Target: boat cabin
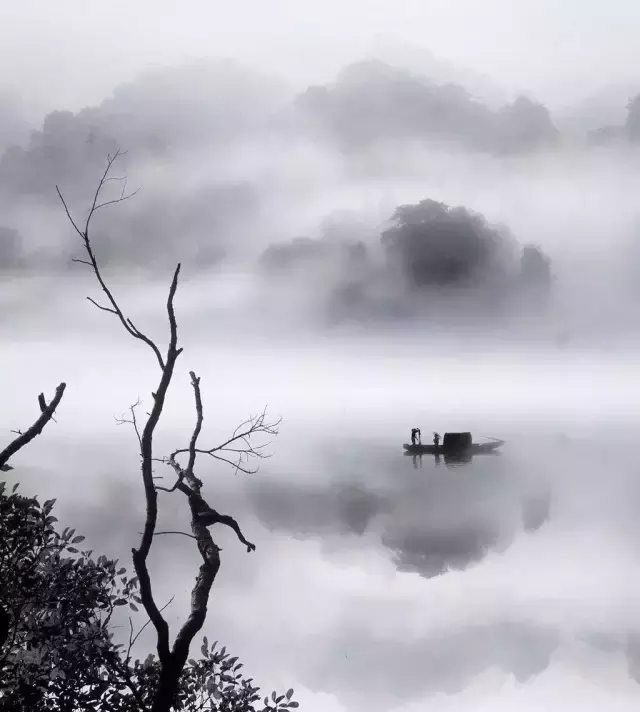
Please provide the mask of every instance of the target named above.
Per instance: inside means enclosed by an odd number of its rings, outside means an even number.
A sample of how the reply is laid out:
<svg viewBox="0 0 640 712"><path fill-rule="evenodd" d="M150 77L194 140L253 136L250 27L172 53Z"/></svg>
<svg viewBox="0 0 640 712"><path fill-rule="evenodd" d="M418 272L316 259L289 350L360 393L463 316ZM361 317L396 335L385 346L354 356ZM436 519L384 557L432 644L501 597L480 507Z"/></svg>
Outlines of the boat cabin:
<svg viewBox="0 0 640 712"><path fill-rule="evenodd" d="M469 449L472 445L472 436L470 432L465 432L461 433L445 433L442 442L442 450L445 452L461 452Z"/></svg>

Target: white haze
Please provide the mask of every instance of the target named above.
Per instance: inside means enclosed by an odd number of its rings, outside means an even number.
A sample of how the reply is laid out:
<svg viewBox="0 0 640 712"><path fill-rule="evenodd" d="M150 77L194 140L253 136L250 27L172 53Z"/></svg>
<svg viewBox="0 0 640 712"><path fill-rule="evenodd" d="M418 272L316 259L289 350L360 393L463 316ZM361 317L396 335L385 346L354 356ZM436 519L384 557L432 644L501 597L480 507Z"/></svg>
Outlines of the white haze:
<svg viewBox="0 0 640 712"><path fill-rule="evenodd" d="M577 135L554 151L505 159L438 145L381 144L358 162L310 139L275 131L215 147L194 145L165 161L131 162L130 185L144 185L139 196L96 221L96 251L103 236L154 200L181 208L203 186L248 181L261 205L242 225L220 229L231 255L216 267L200 271L197 254L186 248L177 305L183 353L159 436L159 455L187 441L193 419L188 370L203 377L207 438L218 441L243 418L264 408L285 420L260 473L250 479L203 465L216 507L237 517L259 549L249 557L228 532L214 532L224 551L205 634L231 647L259 684L295 688L302 710L408 712L423 710L632 710L640 701L636 640L640 633L636 436L640 399L637 371L640 176L637 151L621 146L585 150ZM26 118L37 126L46 111L97 105L146 68L202 58L234 57L274 78L272 113L285 112L293 92L316 82L330 82L344 64L372 53L405 58L448 79L455 77L493 106L520 89L569 114L604 85L633 86L638 59L636 4L434 1L425 2L257 3L149 2L96 4L70 0L62 7L35 0L0 7L0 59L14 70L4 83L18 89ZM152 355L83 299L99 293L82 265L67 269L3 274L0 289L2 433L26 425L37 412L36 396L65 380L69 385L56 420L13 464L24 492L58 497L58 518L86 533L93 547L127 562L141 525L143 508L134 434L114 421L139 396L148 400L158 371ZM558 283L551 313L494 327L470 324L329 324L317 302L326 274L279 286L257 278L255 260L269 244L321 233L321 220L335 211L348 211L361 221L368 245L377 246L380 229L397 205L425 198L466 206L508 226L519 243L539 243L551 258ZM464 430L508 439L503 456L452 469L425 461L417 471L399 449L416 423L425 430ZM105 274L136 324L162 342L167 333L163 305L172 267L163 263L152 270L106 267ZM31 200L7 207L3 219L22 231L31 251L80 256L80 246L58 206ZM178 594L168 618L173 626L185 610L198 555L180 538L162 537L154 561L160 599ZM183 528L186 512L179 499L163 499L162 527ZM542 512L530 528L523 524L522 509L530 505ZM207 234L209 213L190 215L199 234Z"/></svg>

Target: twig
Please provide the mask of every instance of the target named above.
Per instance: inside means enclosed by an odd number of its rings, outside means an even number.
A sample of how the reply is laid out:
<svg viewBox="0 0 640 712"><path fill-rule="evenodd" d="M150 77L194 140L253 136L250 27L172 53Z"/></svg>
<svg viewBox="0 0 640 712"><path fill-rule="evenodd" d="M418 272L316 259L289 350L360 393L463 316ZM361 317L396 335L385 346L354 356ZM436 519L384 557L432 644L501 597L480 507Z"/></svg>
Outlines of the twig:
<svg viewBox="0 0 640 712"><path fill-rule="evenodd" d="M196 448L193 436L189 447L175 450L169 457L166 462L173 467L179 474L181 470L175 458L180 454L189 453L189 462L194 461L196 454L209 455L215 459L226 463L245 474L255 474L258 470L243 467L242 463L250 458L267 459L271 456L263 451L270 443L255 445L251 444L251 438L257 434L277 435L279 426L283 422L281 418L273 422L266 421L266 408L259 415L250 417L237 427L231 437L221 444L208 449ZM233 461L221 453L233 453L238 455L237 461ZM182 479L179 475L178 481L172 488L165 491L174 491ZM196 399L199 399L199 388L193 387L196 392ZM241 448L231 446L239 443L244 444ZM196 439L200 432L198 428Z"/></svg>
<svg viewBox="0 0 640 712"><path fill-rule="evenodd" d="M116 418L116 422L120 425L125 424L129 424L133 426L140 448L142 444L141 434L138 425L135 409L141 405L141 401L139 397L136 402L129 407L131 415L131 419L128 419L123 416L122 418Z"/></svg>
<svg viewBox="0 0 640 712"><path fill-rule="evenodd" d="M151 619L148 619L138 632L133 639L132 645L134 645L141 634L147 626L151 621ZM173 595L167 603L159 609L162 613L173 601L176 595Z"/></svg>

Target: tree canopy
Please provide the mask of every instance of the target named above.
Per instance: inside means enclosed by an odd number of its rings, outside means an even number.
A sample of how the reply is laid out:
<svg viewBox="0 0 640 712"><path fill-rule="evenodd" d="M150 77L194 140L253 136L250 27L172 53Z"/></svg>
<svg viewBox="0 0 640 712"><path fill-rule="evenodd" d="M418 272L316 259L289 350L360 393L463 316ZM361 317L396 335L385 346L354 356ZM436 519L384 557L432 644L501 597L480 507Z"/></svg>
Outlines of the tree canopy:
<svg viewBox="0 0 640 712"><path fill-rule="evenodd" d="M451 207L428 198L413 205L404 205L397 207L392 217L393 225L382 233L382 241L391 262L400 269L408 284L420 288L430 286L456 286L477 284L498 268L501 253L509 237L504 231L488 224L484 217L463 207Z"/></svg>

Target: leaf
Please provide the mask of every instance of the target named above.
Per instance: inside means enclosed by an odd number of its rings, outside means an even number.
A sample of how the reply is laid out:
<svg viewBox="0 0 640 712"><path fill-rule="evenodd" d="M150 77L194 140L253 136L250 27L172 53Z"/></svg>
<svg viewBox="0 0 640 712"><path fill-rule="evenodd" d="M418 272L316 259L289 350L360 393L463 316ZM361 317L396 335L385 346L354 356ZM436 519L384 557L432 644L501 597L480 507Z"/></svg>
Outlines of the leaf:
<svg viewBox="0 0 640 712"><path fill-rule="evenodd" d="M139 609L138 608L134 603L130 602L129 605L129 606L133 611L138 612Z"/></svg>
<svg viewBox="0 0 640 712"><path fill-rule="evenodd" d="M72 553L79 553L79 550L74 547L67 547L67 551L71 552Z"/></svg>
<svg viewBox="0 0 640 712"><path fill-rule="evenodd" d="M291 689L287 690L286 695L287 700L290 700L294 693L294 692L293 688L289 688Z"/></svg>
<svg viewBox="0 0 640 712"><path fill-rule="evenodd" d="M208 647L208 640L207 636L204 636L203 639L203 645L206 647Z"/></svg>
<svg viewBox="0 0 640 712"><path fill-rule="evenodd" d="M116 575L120 576L126 572L126 568L124 567L123 567L118 571L117 571Z"/></svg>
<svg viewBox="0 0 640 712"><path fill-rule="evenodd" d="M12 491L14 493L15 493L19 486L19 483L17 483L13 486Z"/></svg>
<svg viewBox="0 0 640 712"><path fill-rule="evenodd" d="M114 606L120 606L125 605L127 604L127 600L123 598L119 598L114 601Z"/></svg>
<svg viewBox="0 0 640 712"><path fill-rule="evenodd" d="M276 692L274 691L272 691L271 696L272 701L275 702L276 702Z"/></svg>
<svg viewBox="0 0 640 712"><path fill-rule="evenodd" d="M291 701L293 702L289 702L288 707L292 708L296 708L299 707L299 703L295 701Z"/></svg>
<svg viewBox="0 0 640 712"><path fill-rule="evenodd" d="M71 543L74 544L80 543L80 542L84 541L86 537L82 535L80 535L75 537L74 537Z"/></svg>

